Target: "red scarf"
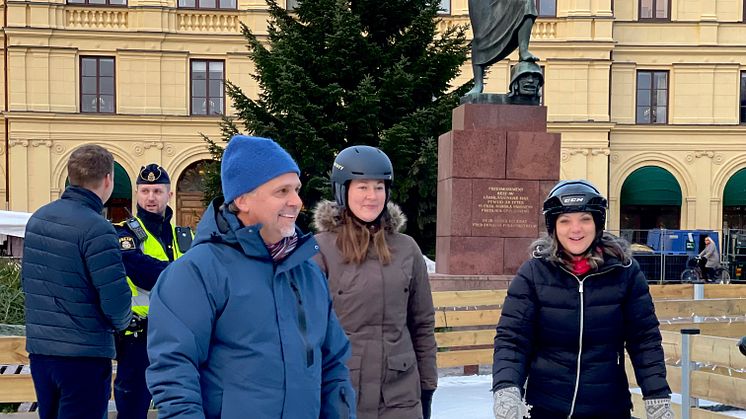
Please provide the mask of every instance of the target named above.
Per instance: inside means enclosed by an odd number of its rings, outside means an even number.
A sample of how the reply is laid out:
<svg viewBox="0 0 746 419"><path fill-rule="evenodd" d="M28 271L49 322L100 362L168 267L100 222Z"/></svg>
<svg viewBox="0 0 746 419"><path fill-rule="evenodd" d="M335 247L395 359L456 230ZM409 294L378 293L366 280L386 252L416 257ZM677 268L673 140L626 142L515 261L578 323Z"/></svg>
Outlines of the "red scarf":
<svg viewBox="0 0 746 419"><path fill-rule="evenodd" d="M591 266L589 263L587 258L581 258L573 258L572 262L573 264L572 270L574 274L579 276L585 274L591 270Z"/></svg>

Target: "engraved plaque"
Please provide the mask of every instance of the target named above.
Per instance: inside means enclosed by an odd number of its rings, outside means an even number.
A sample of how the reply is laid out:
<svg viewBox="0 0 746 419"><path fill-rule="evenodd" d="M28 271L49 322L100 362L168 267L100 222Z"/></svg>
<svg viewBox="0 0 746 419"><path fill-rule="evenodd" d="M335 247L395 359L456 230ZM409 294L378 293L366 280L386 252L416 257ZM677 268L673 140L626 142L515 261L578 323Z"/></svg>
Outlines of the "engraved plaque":
<svg viewBox="0 0 746 419"><path fill-rule="evenodd" d="M526 237L538 237L537 213L540 209L539 200L539 183L534 181L486 180L473 180L472 207L472 236Z"/></svg>

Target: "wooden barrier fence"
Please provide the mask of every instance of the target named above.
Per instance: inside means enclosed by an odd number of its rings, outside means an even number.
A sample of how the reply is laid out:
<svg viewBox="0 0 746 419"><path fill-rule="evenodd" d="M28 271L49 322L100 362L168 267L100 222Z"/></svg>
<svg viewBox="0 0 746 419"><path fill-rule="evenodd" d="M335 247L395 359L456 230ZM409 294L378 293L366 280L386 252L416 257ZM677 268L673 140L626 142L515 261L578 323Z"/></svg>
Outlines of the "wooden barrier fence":
<svg viewBox="0 0 746 419"><path fill-rule="evenodd" d="M735 338L746 335L746 320L694 323L693 319L681 321L695 315L711 317L746 316L746 285L705 285L705 300L693 300L693 285L651 285L651 293L655 300L656 311L662 323L666 356L677 359L680 349L676 342L679 328L699 327L704 334L694 337L693 359L702 362L710 362L725 368L746 369L746 359L735 350ZM433 299L436 310L436 339L439 350L437 357L438 367L446 367L492 364L492 346L495 334L495 327L499 319L502 305L507 294L506 290L478 290L433 292ZM30 374L18 374L20 366L28 365L28 355L25 351L25 337L0 337L0 403L36 401L33 385ZM746 381L740 377L728 377L696 370L694 385L696 396L706 399L746 408L746 392L741 391L742 395L735 395L735 387L746 388ZM676 367L670 367L671 381L676 381ZM665 320L678 318L676 322Z"/></svg>

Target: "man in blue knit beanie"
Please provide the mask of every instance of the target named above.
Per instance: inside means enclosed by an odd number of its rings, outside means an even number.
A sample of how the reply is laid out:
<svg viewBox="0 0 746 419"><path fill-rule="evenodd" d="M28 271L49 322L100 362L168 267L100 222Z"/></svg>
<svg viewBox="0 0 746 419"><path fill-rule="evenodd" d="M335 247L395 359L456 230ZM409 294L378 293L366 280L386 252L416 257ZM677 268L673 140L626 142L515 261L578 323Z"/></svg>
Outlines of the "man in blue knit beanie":
<svg viewBox="0 0 746 419"><path fill-rule="evenodd" d="M349 342L333 311L326 281L318 267L310 259L318 250L315 239L294 226L301 207L299 169L292 157L274 141L265 138L237 135L230 140L222 159L221 174L224 197L213 201L200 222L191 249L162 272L151 295L148 353L151 363L147 373L148 384L161 418L286 418L290 419L355 418L355 397L346 363L350 355Z"/></svg>

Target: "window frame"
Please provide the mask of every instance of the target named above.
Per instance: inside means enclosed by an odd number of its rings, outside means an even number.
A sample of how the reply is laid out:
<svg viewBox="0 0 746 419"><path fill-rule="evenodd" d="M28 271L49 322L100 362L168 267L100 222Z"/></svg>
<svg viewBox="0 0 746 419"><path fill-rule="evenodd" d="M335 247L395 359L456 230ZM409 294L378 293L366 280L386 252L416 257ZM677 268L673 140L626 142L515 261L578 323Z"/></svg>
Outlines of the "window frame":
<svg viewBox="0 0 746 419"><path fill-rule="evenodd" d="M225 115L226 111L226 105L227 97L225 89L226 75L226 61L217 59L208 59L194 58L189 60L189 116L194 117L215 117ZM195 114L193 107L194 96L193 87L194 74L193 65L196 62L202 62L206 64L206 83L205 98L207 101L208 108L206 114ZM212 62L218 62L223 64L222 83L223 88L222 95L222 108L219 114L210 113L209 102L211 98L210 94L209 85L210 80L209 75L209 64Z"/></svg>
<svg viewBox="0 0 746 419"><path fill-rule="evenodd" d="M440 0L440 6L444 5L443 4L443 3L447 3L448 5L447 9L443 10L440 10L436 13L440 16L448 16L452 15L452 0Z"/></svg>
<svg viewBox="0 0 746 419"><path fill-rule="evenodd" d="M79 75L78 79L79 85L79 113L90 114L103 114L112 115L117 113L117 88L116 65L116 56L86 55L81 55L79 58ZM83 99L84 95L83 88L83 61L87 59L96 59L96 96L97 100L96 107L97 111L87 111L83 109ZM100 74L100 64L102 59L110 59L112 62L112 70L113 88L112 92L113 108L111 112L100 110L100 105L99 101L101 97L100 84L101 75Z"/></svg>
<svg viewBox="0 0 746 419"><path fill-rule="evenodd" d="M66 0L66 5L71 6L83 6L106 7L115 7L119 8L120 7L124 8L128 7L128 0L124 0L124 4L110 4L111 0L103 0L106 2L102 4L98 3L91 3L90 0L85 0L78 2L73 2L69 0Z"/></svg>
<svg viewBox="0 0 746 419"><path fill-rule="evenodd" d="M642 17L642 2L645 0L638 0L638 21L651 22L670 22L671 18L672 10L671 11L672 4L672 0L650 0L652 3L653 17L648 18L646 17ZM657 4L660 2L667 2L667 10L666 17L662 18L655 16L655 12L657 8Z"/></svg>
<svg viewBox="0 0 746 419"><path fill-rule="evenodd" d="M741 70L740 74L739 83L739 89L740 91L738 97L738 117L740 125L746 125L746 70Z"/></svg>
<svg viewBox="0 0 746 419"><path fill-rule="evenodd" d="M671 100L670 95L671 90L670 85L670 70L646 70L637 70L635 82L635 125L669 125L669 109ZM650 123L638 120L638 109L641 107L638 104L638 98L640 90L639 81L639 77L641 73L648 73L651 79L650 92L650 104L646 106L650 109L651 119ZM657 89L655 86L655 75L658 73L662 73L666 75L666 89L665 122L656 122L652 121L652 110L657 107L657 92L663 89Z"/></svg>
<svg viewBox="0 0 746 419"><path fill-rule="evenodd" d="M555 18L557 15L557 0L550 0L554 2L554 13L552 14L543 14L541 8L541 4L542 0L534 0L537 11L537 17L540 18Z"/></svg>
<svg viewBox="0 0 746 419"><path fill-rule="evenodd" d="M196 6L181 6L181 0L177 0L177 9L186 10L201 10L224 11L233 11L238 10L238 0L214 0L217 7L199 7L200 0L194 0ZM221 1L232 1L235 3L233 7L227 8L229 7L219 7Z"/></svg>

